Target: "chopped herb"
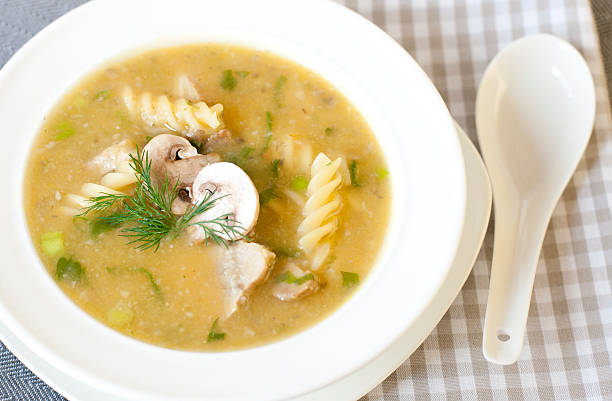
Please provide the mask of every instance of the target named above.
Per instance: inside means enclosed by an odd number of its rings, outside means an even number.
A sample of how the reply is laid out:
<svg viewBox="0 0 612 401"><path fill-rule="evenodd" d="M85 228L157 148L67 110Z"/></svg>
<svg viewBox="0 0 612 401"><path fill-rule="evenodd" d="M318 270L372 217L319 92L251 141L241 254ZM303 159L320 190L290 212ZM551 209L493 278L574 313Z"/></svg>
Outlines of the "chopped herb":
<svg viewBox="0 0 612 401"><path fill-rule="evenodd" d="M71 136L75 133L75 131L72 125L69 121L64 121L56 126L56 135L55 139L58 140L62 140L67 138Z"/></svg>
<svg viewBox="0 0 612 401"><path fill-rule="evenodd" d="M347 288L351 288L357 286L359 283L359 273L341 271L342 276L343 286Z"/></svg>
<svg viewBox="0 0 612 401"><path fill-rule="evenodd" d="M64 254L64 245L63 241L62 232L49 232L41 235L41 247L44 254L50 257L58 257Z"/></svg>
<svg viewBox="0 0 612 401"><path fill-rule="evenodd" d="M61 257L58 261L56 267L56 276L58 280L64 279L68 279L72 281L81 281L81 279L86 279L85 275L85 271L82 267L80 263L70 258Z"/></svg>
<svg viewBox="0 0 612 401"><path fill-rule="evenodd" d="M261 204L263 205L267 203L273 199L277 198L274 188L267 188L259 193L260 203Z"/></svg>
<svg viewBox="0 0 612 401"><path fill-rule="evenodd" d="M207 343L209 343L225 339L226 335L226 333L224 333L216 331L217 329L218 322L219 318L217 318L213 323L210 329L207 339Z"/></svg>
<svg viewBox="0 0 612 401"><path fill-rule="evenodd" d="M271 113L268 111L266 111L266 119L268 133L272 131L272 125L273 121Z"/></svg>
<svg viewBox="0 0 612 401"><path fill-rule="evenodd" d="M153 139L153 136L148 136L148 134L145 138L145 139L147 143Z"/></svg>
<svg viewBox="0 0 612 401"><path fill-rule="evenodd" d="M134 315L133 311L121 303L121 302L113 308L108 311L107 316L108 321L112 324L116 326L124 326L132 322Z"/></svg>
<svg viewBox="0 0 612 401"><path fill-rule="evenodd" d="M236 85L236 80L233 75L232 70L224 70L222 74L222 78L220 82L220 84L223 89L230 90L230 91L234 89Z"/></svg>
<svg viewBox="0 0 612 401"><path fill-rule="evenodd" d="M270 132L266 134L266 139L263 147L261 153L263 154L269 147L271 143L272 137L272 133Z"/></svg>
<svg viewBox="0 0 612 401"><path fill-rule="evenodd" d="M309 181L305 178L302 176L297 176L292 180L291 184L291 188L297 191L305 191L308 186Z"/></svg>
<svg viewBox="0 0 612 401"><path fill-rule="evenodd" d="M201 154L203 150L203 146L202 142L196 141L194 139L190 139L188 140L192 146L196 148L197 152Z"/></svg>
<svg viewBox="0 0 612 401"><path fill-rule="evenodd" d="M357 160L352 160L352 161L349 166L350 177L351 179L351 183L354 187L358 187L361 185L357 180Z"/></svg>
<svg viewBox="0 0 612 401"><path fill-rule="evenodd" d="M105 90L100 90L94 97L94 99L97 101L103 101L109 98L110 94L109 91Z"/></svg>
<svg viewBox="0 0 612 401"><path fill-rule="evenodd" d="M326 261L327 264L331 264L334 263L337 258L338 257L334 254L330 254Z"/></svg>
<svg viewBox="0 0 612 401"><path fill-rule="evenodd" d="M279 174L280 162L282 162L278 159L276 159L272 161L271 165L272 173L273 177L278 178Z"/></svg>
<svg viewBox="0 0 612 401"><path fill-rule="evenodd" d="M275 85L274 90L274 100L278 108L282 107L282 104L280 98L281 91L286 82L287 78L283 75L281 75L278 79Z"/></svg>
<svg viewBox="0 0 612 401"><path fill-rule="evenodd" d="M235 71L235 74L241 78L245 78L251 73L248 71Z"/></svg>
<svg viewBox="0 0 612 401"><path fill-rule="evenodd" d="M277 277L277 282L282 282L290 284L300 285L308 281L314 280L314 276L312 273L308 273L303 276L298 278L294 275L288 270Z"/></svg>
<svg viewBox="0 0 612 401"><path fill-rule="evenodd" d="M326 128L325 129L325 134L328 136L332 134L333 134L334 130L332 129L334 128L328 127Z"/></svg>
<svg viewBox="0 0 612 401"><path fill-rule="evenodd" d="M122 222L106 218L106 216L100 216L93 219L90 223L91 233L93 237L97 237L99 234L110 231L120 226Z"/></svg>
<svg viewBox="0 0 612 401"><path fill-rule="evenodd" d="M292 248L279 248L273 251L276 252L274 253L284 256L293 258L298 257L302 255L302 253L300 250Z"/></svg>
<svg viewBox="0 0 612 401"><path fill-rule="evenodd" d="M145 268L137 267L129 266L131 267L115 267L113 268L107 267L107 271L110 273L136 272L143 273L147 277L150 282L154 292L159 299L163 301L164 297L161 289L155 280L151 272Z"/></svg>
<svg viewBox="0 0 612 401"><path fill-rule="evenodd" d="M242 149L239 155L240 155L241 158L244 159L248 158L249 154L254 150L252 147L246 147Z"/></svg>
<svg viewBox="0 0 612 401"><path fill-rule="evenodd" d="M75 215L77 216L73 216L73 224L79 231L83 233L92 231L91 230L89 220L83 216Z"/></svg>
<svg viewBox="0 0 612 401"><path fill-rule="evenodd" d="M376 167L375 173L378 179L382 179L386 178L389 174L389 171L382 167L378 167L377 169Z"/></svg>

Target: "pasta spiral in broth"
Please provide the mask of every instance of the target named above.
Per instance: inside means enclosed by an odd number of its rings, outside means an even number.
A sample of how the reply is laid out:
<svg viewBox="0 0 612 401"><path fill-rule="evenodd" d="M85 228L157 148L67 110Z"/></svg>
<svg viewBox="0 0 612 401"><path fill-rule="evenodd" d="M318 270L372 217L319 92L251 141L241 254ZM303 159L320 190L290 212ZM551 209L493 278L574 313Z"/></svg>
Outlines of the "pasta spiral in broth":
<svg viewBox="0 0 612 401"><path fill-rule="evenodd" d="M115 171L109 172L103 175L99 184L95 183L86 183L81 186L81 192L78 194L68 194L64 197L66 205L61 207L63 214L74 216L80 214L82 209L86 207L90 204L90 198L107 194L124 194L119 190L125 188L137 182L137 178L129 163L127 160L120 163L117 167Z"/></svg>
<svg viewBox="0 0 612 401"><path fill-rule="evenodd" d="M211 134L223 128L224 124L221 115L224 107L220 104L216 104L210 107L203 101L193 103L187 99L182 98L172 101L165 95L154 97L150 92L145 92L138 96L134 95L131 87L127 86L122 90L122 99L131 116L140 118L152 132L164 132L168 130L183 133L188 136L192 136L199 131ZM180 92L186 92L193 96L193 92L183 84L178 86Z"/></svg>
<svg viewBox="0 0 612 401"><path fill-rule="evenodd" d="M332 162L324 153L320 153L312 163L311 172L311 179L307 188L308 199L305 204L303 210L304 220L297 229L300 234L299 245L304 252L311 257L311 267L315 270L319 269L328 257L331 249L329 238L336 232L338 225L337 215L342 205L341 198L337 190L342 185L342 177L339 171L343 158L338 158Z"/></svg>

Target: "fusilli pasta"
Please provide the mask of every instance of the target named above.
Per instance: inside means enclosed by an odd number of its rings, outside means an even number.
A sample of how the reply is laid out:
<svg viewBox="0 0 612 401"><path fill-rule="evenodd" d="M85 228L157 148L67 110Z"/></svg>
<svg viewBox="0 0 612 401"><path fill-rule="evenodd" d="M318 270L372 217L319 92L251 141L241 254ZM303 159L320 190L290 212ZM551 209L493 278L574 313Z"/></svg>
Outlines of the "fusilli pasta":
<svg viewBox="0 0 612 401"><path fill-rule="evenodd" d="M224 127L221 115L224 107L220 104L216 104L210 107L203 101L193 103L182 97L172 102L165 94L154 98L148 91L136 98L130 87L125 87L122 94L122 98L126 107L131 115L140 118L154 133L162 132L168 130L179 132L189 136L195 135L198 131L202 131L206 134L211 134Z"/></svg>
<svg viewBox="0 0 612 401"><path fill-rule="evenodd" d="M342 201L337 189L342 185L342 177L339 170L343 158L338 158L332 162L324 153L320 153L315 159L311 167L311 179L307 188L308 199L305 204L303 210L304 219L298 228L298 232L301 236L298 242L299 246L311 258L311 268L317 270L326 260L330 252L331 246L328 239L337 230L338 222L337 215L342 205Z"/></svg>
<svg viewBox="0 0 612 401"><path fill-rule="evenodd" d="M82 185L80 194L67 194L64 198L67 206L61 206L61 211L66 215L74 216L80 213L81 209L88 206L90 198L107 194L122 194L120 190L136 182L137 178L128 161L121 162L116 170L105 174L101 179L101 184L91 183L86 183Z"/></svg>

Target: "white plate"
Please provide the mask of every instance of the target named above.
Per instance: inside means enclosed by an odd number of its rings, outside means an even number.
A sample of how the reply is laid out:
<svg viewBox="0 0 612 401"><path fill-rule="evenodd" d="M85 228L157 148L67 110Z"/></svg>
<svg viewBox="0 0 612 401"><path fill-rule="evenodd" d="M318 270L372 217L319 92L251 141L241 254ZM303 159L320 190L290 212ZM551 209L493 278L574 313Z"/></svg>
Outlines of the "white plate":
<svg viewBox="0 0 612 401"><path fill-rule="evenodd" d="M4 257L0 269L0 320L34 353L69 376L119 398L158 400L220 399L229 400L280 400L307 394L348 376L382 353L422 316L439 296L458 248L466 211L465 169L460 146L448 110L427 76L399 45L365 19L331 1L315 0L274 1L152 0L110 0L90 2L54 22L25 45L0 72L0 114L5 142L0 149L0 185L8 194L0 199L3 225L0 229L0 249ZM219 41L242 44L279 53L317 71L341 90L366 118L386 152L393 188L393 202L389 232L375 267L353 297L333 315L316 326L286 340L250 350L221 353L190 353L159 348L130 339L102 325L77 308L59 289L38 259L27 234L22 205L22 184L28 150L46 112L69 87L102 62L142 46L152 47L196 41Z"/></svg>
<svg viewBox="0 0 612 401"><path fill-rule="evenodd" d="M442 285L440 294L428 308L429 313L421 316L406 333L401 336L392 346L364 367L345 378L314 392L298 397L295 401L355 400L365 394L378 384L407 359L429 334L437 324L449 307L462 287L470 272L483 240L488 225L491 207L491 190L487 173L480 156L465 133L457 125L457 133L460 138L465 162L469 192L467 216L470 224L465 226L459 249L449 274ZM8 348L23 362L48 384L72 401L107 401L113 396L99 389L92 388L59 371L32 352L0 322L0 336ZM128 401L128 399L121 399L115 397L114 401Z"/></svg>

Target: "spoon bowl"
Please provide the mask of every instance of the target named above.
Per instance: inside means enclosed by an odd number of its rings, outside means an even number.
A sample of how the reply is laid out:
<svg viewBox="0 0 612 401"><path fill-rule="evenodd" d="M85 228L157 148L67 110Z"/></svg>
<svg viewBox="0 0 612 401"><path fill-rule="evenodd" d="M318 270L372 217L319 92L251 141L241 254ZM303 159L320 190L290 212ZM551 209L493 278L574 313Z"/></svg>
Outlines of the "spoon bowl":
<svg viewBox="0 0 612 401"><path fill-rule="evenodd" d="M585 61L575 48L565 41L547 34L538 34L525 37L512 43L494 58L485 72L478 91L476 106L476 122L479 142L492 182L495 215L495 229L494 250L490 286L483 338L483 353L489 361L501 364L510 364L517 360L521 350L537 263L547 226L555 206L583 154L591 134L595 112L595 95L592 77Z"/></svg>

